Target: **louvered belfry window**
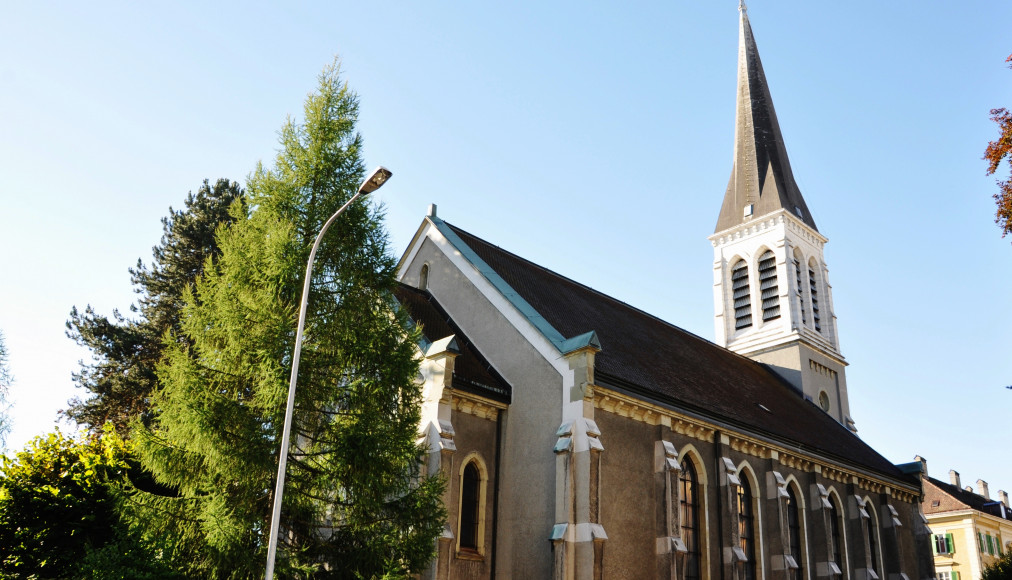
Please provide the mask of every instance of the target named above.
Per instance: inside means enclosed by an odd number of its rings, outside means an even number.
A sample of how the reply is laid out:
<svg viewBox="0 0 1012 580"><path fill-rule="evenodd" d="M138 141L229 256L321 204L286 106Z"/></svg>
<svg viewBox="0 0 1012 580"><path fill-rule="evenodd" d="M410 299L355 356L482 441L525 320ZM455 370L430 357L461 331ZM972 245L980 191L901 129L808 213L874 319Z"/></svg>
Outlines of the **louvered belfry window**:
<svg viewBox="0 0 1012 580"><path fill-rule="evenodd" d="M776 261L772 251L767 250L760 256L759 267L760 290L762 303L763 321L767 321L779 318L780 314L779 291L776 269Z"/></svg>
<svg viewBox="0 0 1012 580"><path fill-rule="evenodd" d="M749 281L748 278L748 266L744 260L739 260L734 266L732 270L732 287L735 316L735 329L738 330L752 326L752 320Z"/></svg>
<svg viewBox="0 0 1012 580"><path fill-rule="evenodd" d="M795 258L794 261L796 277L796 284L797 292L800 308L800 316L802 325L807 324L806 310L804 302L803 289L803 283L801 263L799 259Z"/></svg>
<svg viewBox="0 0 1012 580"><path fill-rule="evenodd" d="M813 322L814 324L815 330L821 332L820 317L817 284L815 272L811 264L809 270L810 295L812 307Z"/></svg>

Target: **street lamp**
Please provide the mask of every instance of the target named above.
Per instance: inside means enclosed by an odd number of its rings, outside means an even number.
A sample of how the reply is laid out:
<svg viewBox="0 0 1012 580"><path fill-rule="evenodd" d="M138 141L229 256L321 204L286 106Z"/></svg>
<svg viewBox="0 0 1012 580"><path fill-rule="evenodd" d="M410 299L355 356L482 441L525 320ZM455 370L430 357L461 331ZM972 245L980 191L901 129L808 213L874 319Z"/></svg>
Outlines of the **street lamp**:
<svg viewBox="0 0 1012 580"><path fill-rule="evenodd" d="M335 212L323 226L316 238L311 250L307 265L301 301L288 395L279 459L278 473L274 497L265 580L273 580L273 575L278 537L283 490L286 470L288 449L302 341L313 266L318 248L325 233L331 224L353 203L361 196L370 194L380 188L393 173L380 165L370 173L363 182L354 196Z"/></svg>

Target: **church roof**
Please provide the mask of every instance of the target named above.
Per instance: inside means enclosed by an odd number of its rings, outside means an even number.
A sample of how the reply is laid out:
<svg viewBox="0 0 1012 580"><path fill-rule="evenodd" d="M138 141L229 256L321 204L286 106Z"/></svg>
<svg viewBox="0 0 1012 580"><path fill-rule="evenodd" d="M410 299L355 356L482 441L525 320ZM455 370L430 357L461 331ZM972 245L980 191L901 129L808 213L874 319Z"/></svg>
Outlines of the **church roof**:
<svg viewBox="0 0 1012 580"><path fill-rule="evenodd" d="M487 360L455 323L438 302L428 291L418 289L400 283L394 292L396 298L405 308L414 322L420 326L424 341L430 344L450 336L454 336L454 346L459 353L454 362L454 369L451 385L456 388L482 395L489 398L507 403L511 401L512 388L506 380L491 366Z"/></svg>
<svg viewBox="0 0 1012 580"><path fill-rule="evenodd" d="M813 229L817 230L814 220L795 181L756 44L746 11L742 8L740 15L736 118L733 167L715 230L719 232L781 209L786 209Z"/></svg>
<svg viewBox="0 0 1012 580"><path fill-rule="evenodd" d="M541 332L564 337L592 336L601 349L595 358L595 382L664 405L750 433L781 442L784 446L840 460L853 466L910 482L910 478L811 402L765 366L716 345L667 322L513 254L432 216L428 218L461 254Z"/></svg>
<svg viewBox="0 0 1012 580"><path fill-rule="evenodd" d="M925 477L923 509L926 514L930 514L971 509L1005 519L1012 520L1012 511L1007 508L1002 509L1001 502L988 499L978 494L931 477Z"/></svg>

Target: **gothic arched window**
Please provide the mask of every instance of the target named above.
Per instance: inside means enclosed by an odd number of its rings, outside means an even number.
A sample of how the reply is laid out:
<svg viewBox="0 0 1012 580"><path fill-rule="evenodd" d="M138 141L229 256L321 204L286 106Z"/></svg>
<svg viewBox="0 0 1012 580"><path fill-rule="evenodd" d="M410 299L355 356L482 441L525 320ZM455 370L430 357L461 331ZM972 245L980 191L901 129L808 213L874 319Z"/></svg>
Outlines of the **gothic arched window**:
<svg viewBox="0 0 1012 580"><path fill-rule="evenodd" d="M795 286L796 298L798 302L801 324L804 325L807 323L807 311L804 296L804 284L802 270L803 257L799 250L795 249L793 262L795 270L796 280Z"/></svg>
<svg viewBox="0 0 1012 580"><path fill-rule="evenodd" d="M793 558L798 567L792 570L790 576L794 580L800 580L804 577L803 572L803 566L801 541L802 533L799 512L799 503L793 487L789 486L787 488L788 495L787 502L787 514L789 538L789 553Z"/></svg>
<svg viewBox="0 0 1012 580"><path fill-rule="evenodd" d="M881 574L879 569L878 558L879 553L878 546L877 526L872 517L866 518L869 550L872 570L881 578ZM870 502L867 503L866 510L867 510L871 507Z"/></svg>
<svg viewBox="0 0 1012 580"><path fill-rule="evenodd" d="M479 540L479 526L481 511L481 477L476 460L471 460L464 468L461 479L459 523L458 536L460 549L468 549L478 551L480 547Z"/></svg>
<svg viewBox="0 0 1012 580"><path fill-rule="evenodd" d="M767 250L760 256L758 269L759 275L763 322L776 319L780 317L779 290L775 256L771 250Z"/></svg>
<svg viewBox="0 0 1012 580"><path fill-rule="evenodd" d="M687 549L684 580L698 580L700 576L700 542L699 509L700 493L698 479L694 465L690 458L685 457L681 464L680 480L681 490L681 535Z"/></svg>
<svg viewBox="0 0 1012 580"><path fill-rule="evenodd" d="M843 546L841 533L840 512L833 498L830 498L829 516L830 520L830 535L832 552L830 555L832 560L842 572L843 568Z"/></svg>
<svg viewBox="0 0 1012 580"><path fill-rule="evenodd" d="M752 323L751 301L750 296L750 289L748 275L748 264L743 260L738 260L732 269L732 292L733 304L735 315L735 330L750 327Z"/></svg>
<svg viewBox="0 0 1012 580"><path fill-rule="evenodd" d="M737 488L738 522L740 545L747 559L743 564L743 580L756 580L755 540L754 529L754 515L752 501L753 496L749 481L743 473L739 473L740 484Z"/></svg>
<svg viewBox="0 0 1012 580"><path fill-rule="evenodd" d="M813 322L815 330L821 332L821 321L819 306L819 300L818 283L816 275L816 264L812 260L809 264L809 281L810 291L809 293L811 302Z"/></svg>

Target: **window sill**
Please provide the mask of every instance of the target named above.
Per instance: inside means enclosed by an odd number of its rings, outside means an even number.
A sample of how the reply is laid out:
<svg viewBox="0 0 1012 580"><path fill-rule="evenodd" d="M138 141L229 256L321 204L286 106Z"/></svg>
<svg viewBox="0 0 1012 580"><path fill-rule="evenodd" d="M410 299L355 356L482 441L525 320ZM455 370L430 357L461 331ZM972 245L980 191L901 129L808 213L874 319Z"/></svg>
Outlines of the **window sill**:
<svg viewBox="0 0 1012 580"><path fill-rule="evenodd" d="M462 560L481 561L485 561L485 556L478 551L474 549L466 548L462 548L457 550L456 554L456 558Z"/></svg>

